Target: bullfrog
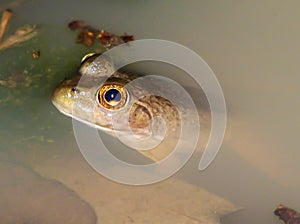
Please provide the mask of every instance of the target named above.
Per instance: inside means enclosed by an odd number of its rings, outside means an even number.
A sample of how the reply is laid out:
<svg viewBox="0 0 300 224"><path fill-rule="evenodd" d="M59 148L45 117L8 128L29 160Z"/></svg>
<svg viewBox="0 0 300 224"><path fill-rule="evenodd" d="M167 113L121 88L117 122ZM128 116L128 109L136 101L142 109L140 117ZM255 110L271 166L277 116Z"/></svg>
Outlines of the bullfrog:
<svg viewBox="0 0 300 224"><path fill-rule="evenodd" d="M57 109L62 113L79 121L112 135L134 135L135 139L148 139L152 137L162 140L171 139L178 139L182 128L182 119L187 118L192 123L196 124L192 119L193 113L183 106L181 101L186 101L179 90L170 89L166 86L163 78L155 77L151 77L145 80L142 75L121 71L115 71L114 64L111 58L103 55L95 54L88 54L83 59L77 75L63 81L54 91L52 98L52 102ZM160 149L146 150L140 149L142 154L155 161L159 161L166 157L171 151L173 147L164 147L164 150ZM163 96L166 93L171 94L173 99L180 99L178 105ZM152 94L158 92L162 94ZM186 121L183 125L187 125Z"/></svg>

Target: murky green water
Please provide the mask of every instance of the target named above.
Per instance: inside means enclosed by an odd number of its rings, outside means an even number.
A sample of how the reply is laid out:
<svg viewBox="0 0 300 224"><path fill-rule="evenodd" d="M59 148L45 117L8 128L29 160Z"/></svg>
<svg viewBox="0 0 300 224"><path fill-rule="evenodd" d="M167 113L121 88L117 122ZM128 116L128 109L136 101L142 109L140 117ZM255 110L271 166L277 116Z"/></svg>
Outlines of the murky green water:
<svg viewBox="0 0 300 224"><path fill-rule="evenodd" d="M62 80L75 74L83 55L92 50L75 43L76 34L68 30L67 23L74 19L81 19L98 28L102 28L120 34L126 32L134 34L137 39L148 38L159 38L174 41L187 46L202 56L214 70L223 89L228 106L228 124L226 137L222 149L217 158L209 168L203 172L198 172L197 167L200 156L196 153L191 161L176 177L205 189L229 200L245 209L223 219L223 223L281 223L273 215L273 211L279 202L300 209L298 172L299 168L299 142L297 132L299 128L299 98L297 92L300 81L298 75L300 68L298 61L300 49L298 42L300 38L298 2L290 1L239 2L235 1L191 1L187 2L173 1L90 1L86 2L74 1L21 1L17 4L1 0L0 9L11 7L14 12L7 35L13 33L17 27L27 24L36 24L40 26L40 34L35 38L20 46L0 51L0 80L10 81L9 86L0 86L0 161L5 161L3 166L17 178L22 172L17 169L32 169L27 179L46 181L45 188L54 189L66 197L70 194L75 197L65 201L66 205L79 203L69 211L87 210L85 223L94 223L93 214L105 210L104 203L109 204L107 216L117 213L119 204L112 198L101 199L102 192L106 192L107 183L89 167L79 152L73 135L71 120L60 114L52 105L50 100L53 89ZM50 209L61 202L55 197L46 211L40 211L40 214L51 214ZM130 221L130 210L120 214L120 220ZM34 60L31 55L32 51L41 51L41 58ZM34 220L34 209L23 214L30 214L29 219ZM28 194L22 194L20 198L28 200ZM8 184L14 182L3 175ZM57 180L65 185L58 188ZM44 193L36 194L36 201ZM135 191L123 190L129 195ZM70 220L77 217L70 214ZM127 203L134 204L134 200Z"/></svg>

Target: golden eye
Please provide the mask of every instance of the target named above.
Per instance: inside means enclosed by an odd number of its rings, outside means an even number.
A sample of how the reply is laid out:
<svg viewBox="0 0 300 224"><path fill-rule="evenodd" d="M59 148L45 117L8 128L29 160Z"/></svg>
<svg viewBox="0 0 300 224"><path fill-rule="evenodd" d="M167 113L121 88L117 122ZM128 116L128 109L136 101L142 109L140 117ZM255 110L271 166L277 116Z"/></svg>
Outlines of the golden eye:
<svg viewBox="0 0 300 224"><path fill-rule="evenodd" d="M99 90L97 96L99 104L103 107L109 110L117 110L123 108L126 103L128 98L128 94L126 90L122 85L114 84L109 84L102 86Z"/></svg>

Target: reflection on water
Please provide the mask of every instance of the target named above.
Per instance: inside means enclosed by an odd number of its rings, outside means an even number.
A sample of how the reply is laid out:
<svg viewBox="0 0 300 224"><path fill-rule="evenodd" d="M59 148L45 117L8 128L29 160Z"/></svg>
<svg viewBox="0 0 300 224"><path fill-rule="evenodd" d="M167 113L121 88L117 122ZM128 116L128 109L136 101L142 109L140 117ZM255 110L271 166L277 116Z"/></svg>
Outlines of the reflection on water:
<svg viewBox="0 0 300 224"><path fill-rule="evenodd" d="M109 200L103 201L101 193L106 194L108 183L91 170L80 155L73 138L70 120L57 112L50 103L51 93L55 86L66 77L72 76L76 71L81 56L90 50L74 44L75 37L73 33L68 32L66 26L71 19L84 19L96 27L107 29L117 33L127 32L135 34L137 38L159 38L173 40L188 46L201 55L214 69L223 89L228 103L229 119L227 135L221 151L211 166L203 172L198 172L197 167L200 155L196 154L191 161L176 177L204 188L244 207L244 210L224 219L223 223L275 223L277 219L272 213L278 203L282 203L298 209L300 204L297 198L300 186L297 174L299 167L298 137L295 133L299 128L299 105L296 97L299 81L299 69L298 57L300 32L296 23L300 19L296 9L300 7L298 2L286 1L270 1L251 3L230 1L225 4L215 1L204 2L192 1L187 4L183 2L153 1L145 3L134 1L102 1L86 3L74 0L71 11L59 10L70 7L70 3L61 3L57 1L45 1L21 2L22 7L13 8L16 16L11 22L8 32L13 33L16 28L26 24L40 24L42 28L41 33L34 41L0 52L0 80L15 80L16 86L0 86L0 160L14 163L0 163L10 167L5 173L1 172L1 186L14 182L7 174L24 172L26 188L34 189L39 182L52 192L62 192L65 206L74 205L73 209L87 209L83 217L93 217L92 212L82 204L81 198L91 204L95 211L106 211L101 214L108 217L126 202ZM127 203L132 205L131 210L123 210L119 215L129 222L133 220L129 213L139 210L130 199L141 200L143 198L129 197ZM45 179L20 165L26 165L47 178L59 180L67 187ZM35 61L30 54L39 49L42 56ZM21 196L25 199L29 192ZM27 210L29 215L37 215ZM109 207L108 211L104 209L105 205ZM78 196L67 188L74 190ZM43 196L36 195L37 200ZM3 1L4 5L11 1ZM44 214L52 214L45 210ZM53 204L57 203L54 196Z"/></svg>

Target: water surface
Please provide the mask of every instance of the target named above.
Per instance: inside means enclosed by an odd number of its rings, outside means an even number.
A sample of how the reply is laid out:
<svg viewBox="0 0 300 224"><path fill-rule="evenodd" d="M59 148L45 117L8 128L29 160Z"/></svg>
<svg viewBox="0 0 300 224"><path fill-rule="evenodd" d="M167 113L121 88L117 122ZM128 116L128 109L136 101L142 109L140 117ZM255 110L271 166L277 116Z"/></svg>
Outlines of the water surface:
<svg viewBox="0 0 300 224"><path fill-rule="evenodd" d="M77 178L89 169L87 164L81 165L73 171L71 164L81 158L72 133L71 120L58 113L50 102L52 90L63 78L72 76L76 71L80 58L88 49L75 44L75 34L67 30L67 23L74 19L83 19L93 26L121 34L125 32L134 34L137 39L148 38L158 38L174 41L189 47L202 56L214 71L223 89L228 108L228 125L225 140L216 160L203 173L196 170L201 155L195 154L191 161L177 176L185 181L204 188L235 203L244 207L243 211L224 218L223 223L280 223L272 213L278 203L282 203L300 210L300 203L298 198L300 183L298 179L299 161L299 142L297 132L299 128L299 97L297 91L300 80L298 63L300 48L298 43L300 38L298 7L300 3L293 1L221 1L153 1L145 2L130 0L132 1L91 1L21 1L20 5L12 8L15 13L8 31L12 33L18 27L25 24L39 24L42 30L41 35L32 42L0 52L0 79L6 80L13 75L19 74L21 84L16 88L0 87L1 125L0 134L1 160L11 161L31 167L46 177L59 180L82 194L79 196L87 201L92 198L87 189L93 187L92 181L85 182ZM23 71L28 71L32 81L29 87L23 86L22 77ZM31 56L33 50L41 50L41 58L34 61ZM94 209L101 205L101 198L98 202L93 202ZM6 6L11 1L1 1L1 5Z"/></svg>

